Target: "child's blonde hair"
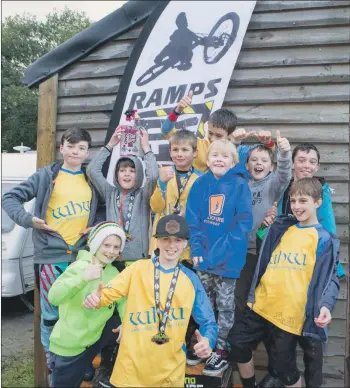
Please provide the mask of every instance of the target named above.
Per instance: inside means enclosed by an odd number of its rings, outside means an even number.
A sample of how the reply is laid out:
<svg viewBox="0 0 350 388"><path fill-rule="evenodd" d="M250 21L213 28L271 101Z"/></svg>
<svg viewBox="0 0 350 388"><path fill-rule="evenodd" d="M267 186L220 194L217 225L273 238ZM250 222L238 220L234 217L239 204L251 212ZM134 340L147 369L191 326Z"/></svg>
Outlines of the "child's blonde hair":
<svg viewBox="0 0 350 388"><path fill-rule="evenodd" d="M232 157L234 164L240 163L239 162L239 158L237 150L234 144L232 144L229 140L225 139L220 139L222 140L216 140L212 142L209 146L208 152L208 156L209 158L209 154L215 150L219 152L229 152L229 153Z"/></svg>

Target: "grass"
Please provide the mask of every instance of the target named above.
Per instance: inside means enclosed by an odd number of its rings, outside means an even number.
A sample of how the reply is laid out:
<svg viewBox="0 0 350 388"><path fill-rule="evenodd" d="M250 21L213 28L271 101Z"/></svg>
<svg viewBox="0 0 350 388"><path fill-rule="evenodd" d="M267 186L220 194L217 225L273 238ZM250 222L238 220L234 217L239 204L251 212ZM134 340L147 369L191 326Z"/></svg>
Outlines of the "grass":
<svg viewBox="0 0 350 388"><path fill-rule="evenodd" d="M14 387L34 387L34 356L32 351L27 351L19 354L15 357L11 357L6 359L6 363L2 362L1 387L7 388Z"/></svg>

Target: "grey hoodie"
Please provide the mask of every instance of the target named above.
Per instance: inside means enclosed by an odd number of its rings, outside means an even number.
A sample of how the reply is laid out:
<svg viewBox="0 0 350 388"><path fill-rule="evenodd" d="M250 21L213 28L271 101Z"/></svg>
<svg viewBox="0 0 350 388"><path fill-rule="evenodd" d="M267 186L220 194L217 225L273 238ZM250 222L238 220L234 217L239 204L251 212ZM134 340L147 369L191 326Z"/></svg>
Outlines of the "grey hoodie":
<svg viewBox="0 0 350 388"><path fill-rule="evenodd" d="M123 222L125 222L131 193L135 193L134 205L130 222L129 232L132 236L132 240L127 242L122 255L124 260L131 261L148 257L148 253L150 236L150 198L156 186L159 173L155 155L150 151L144 155L144 161L146 166L145 173L146 177L144 183L144 171L142 163L137 157L127 157L134 162L136 171L136 184L131 190L127 191L123 190L116 179L115 174L115 165L113 173L115 187L110 184L102 174L102 168L104 163L111 153L103 146L99 153L92 159L87 168L87 175L99 192L106 203L106 220L120 223L120 210L117 206L117 197L120 192L120 202L122 209L122 216Z"/></svg>
<svg viewBox="0 0 350 388"><path fill-rule="evenodd" d="M287 188L292 176L292 163L291 152L289 152L282 154L278 152L277 157L277 169L269 174L261 180L257 181L250 179L249 184L252 196L253 227L249 238L248 247L250 249L256 249L256 233L263 221L269 208L273 205L273 202L278 202Z"/></svg>
<svg viewBox="0 0 350 388"><path fill-rule="evenodd" d="M24 182L15 187L11 190L3 195L2 206L11 219L17 224L25 228L29 228L33 226L32 221L33 216L40 218L45 220L48 203L54 188L54 180L59 172L61 164L57 162L41 168ZM33 229L32 237L34 248L34 264L51 264L74 261L79 250L85 247L87 236L83 236L76 242L74 246L69 246L58 233L45 231L40 229ZM89 182L92 192L92 197L88 225L89 227L94 225L95 218L98 205L98 193ZM23 204L33 199L36 198L35 205L34 214L31 214L25 210Z"/></svg>

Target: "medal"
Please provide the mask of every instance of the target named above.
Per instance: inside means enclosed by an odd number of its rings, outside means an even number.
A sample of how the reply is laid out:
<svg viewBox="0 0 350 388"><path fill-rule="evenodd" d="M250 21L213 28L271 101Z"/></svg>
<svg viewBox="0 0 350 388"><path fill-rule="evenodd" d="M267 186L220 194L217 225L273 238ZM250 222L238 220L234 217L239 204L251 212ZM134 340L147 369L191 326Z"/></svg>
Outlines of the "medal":
<svg viewBox="0 0 350 388"><path fill-rule="evenodd" d="M175 290L180 270L180 263L177 264L174 271L173 278L172 278L163 314L161 318L160 302L160 274L159 267L160 265L158 256L157 258L156 256L154 266L154 294L155 298L156 310L159 322L159 329L157 334L153 336L151 341L159 345L169 342L169 337L165 334L165 330L173 297Z"/></svg>
<svg viewBox="0 0 350 388"><path fill-rule="evenodd" d="M169 342L169 337L164 333L158 332L160 333L158 333L152 337L152 342L154 342L159 345Z"/></svg>

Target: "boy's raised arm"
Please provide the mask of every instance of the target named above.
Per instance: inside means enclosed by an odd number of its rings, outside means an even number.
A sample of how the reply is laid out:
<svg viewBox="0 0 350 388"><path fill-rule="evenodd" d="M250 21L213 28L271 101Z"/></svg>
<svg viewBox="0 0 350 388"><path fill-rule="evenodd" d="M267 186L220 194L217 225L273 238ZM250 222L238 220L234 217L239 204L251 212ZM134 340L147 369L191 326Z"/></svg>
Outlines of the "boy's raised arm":
<svg viewBox="0 0 350 388"><path fill-rule="evenodd" d="M106 160L111 154L114 147L120 142L121 138L121 128L119 125L116 129L107 145L100 150L91 161L87 167L86 173L94 186L95 186L102 198L104 202L108 194L108 190L112 187L107 180L103 175L102 170L104 164Z"/></svg>
<svg viewBox="0 0 350 388"><path fill-rule="evenodd" d="M12 220L17 224L25 228L33 227L33 215L26 211L23 204L31 200L36 197L39 188L40 180L40 175L41 171L37 171L24 182L15 187L8 192L3 195L2 200L2 206L5 211Z"/></svg>
<svg viewBox="0 0 350 388"><path fill-rule="evenodd" d="M146 182L143 191L145 194L146 198L150 198L152 195L155 189L159 175L159 171L157 163L156 158L150 147L149 142L149 138L148 134L146 130L142 128L141 131L140 138L141 146L145 155L144 156L146 180Z"/></svg>
<svg viewBox="0 0 350 388"><path fill-rule="evenodd" d="M121 298L128 296L129 288L133 271L133 266L129 266L114 278L108 285L104 286L100 283L100 284L96 291L88 295L83 303L83 307L90 309L94 309L110 305L111 304Z"/></svg>
<svg viewBox="0 0 350 388"><path fill-rule="evenodd" d="M290 143L285 137L281 137L280 131L276 131L277 137L277 145L278 149L277 158L277 167L276 172L273 177L271 183L270 190L274 193L273 200L277 200L281 197L288 186L292 177L292 159Z"/></svg>
<svg viewBox="0 0 350 388"><path fill-rule="evenodd" d="M187 95L182 98L173 111L169 114L167 118L164 122L161 128L161 131L165 139L169 139L171 137L175 130L175 124L179 115L183 112L184 109L188 107L192 104L192 99L193 93L191 90Z"/></svg>
<svg viewBox="0 0 350 388"><path fill-rule="evenodd" d="M87 285L88 281L84 279L84 267L82 261L76 261L69 266L56 280L53 284L49 291L48 297L51 304L58 306L63 303L75 296L81 289Z"/></svg>
<svg viewBox="0 0 350 388"><path fill-rule="evenodd" d="M159 177L155 190L151 196L150 203L152 211L156 213L160 213L164 211L166 206L166 196L167 184L170 179L174 177L175 173L173 167L169 166L161 167L160 166Z"/></svg>

